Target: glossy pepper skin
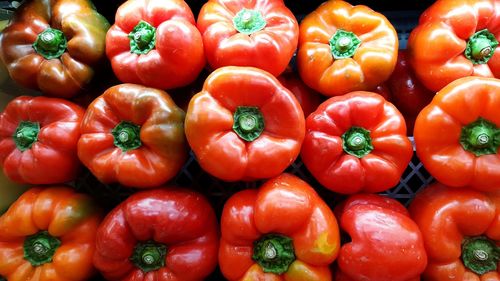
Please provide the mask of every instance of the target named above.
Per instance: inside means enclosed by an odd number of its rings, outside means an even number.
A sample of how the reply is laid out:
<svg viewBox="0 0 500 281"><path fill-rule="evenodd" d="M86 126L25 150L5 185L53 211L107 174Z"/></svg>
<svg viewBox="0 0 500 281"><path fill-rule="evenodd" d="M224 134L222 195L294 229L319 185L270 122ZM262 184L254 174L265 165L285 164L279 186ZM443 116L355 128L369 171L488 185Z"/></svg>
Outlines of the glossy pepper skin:
<svg viewBox="0 0 500 281"><path fill-rule="evenodd" d="M330 0L321 5L301 22L297 59L297 64L300 75L305 83L312 88L327 96L334 96L341 95L358 90L373 90L379 84L388 79L395 68L399 44L396 31L389 21L382 15L363 5L353 6L344 1Z"/></svg>
<svg viewBox="0 0 500 281"><path fill-rule="evenodd" d="M357 194L350 197L338 207L340 226L350 237L351 241L342 245L337 259L338 271L335 278L336 281L360 281L364 280L377 281L393 280L398 281L418 281L427 264L427 258L422 235L417 225L411 218L405 207L396 200L378 195L372 194Z"/></svg>
<svg viewBox="0 0 500 281"><path fill-rule="evenodd" d="M123 3L117 10L114 24L109 30L106 37L106 54L111 62L114 73L123 83L133 83L161 89L169 89L184 86L194 81L206 63L204 54L202 38L195 25L194 15L188 5L182 0L130 0Z"/></svg>
<svg viewBox="0 0 500 281"><path fill-rule="evenodd" d="M10 281L39 280L88 280L95 271L92 260L95 249L95 234L101 219L100 211L87 195L79 194L69 187L58 186L44 188L36 187L25 192L0 218L0 275Z"/></svg>
<svg viewBox="0 0 500 281"><path fill-rule="evenodd" d="M77 143L80 136L80 125L85 111L77 105L63 99L44 97L35 97L21 96L11 101L0 115L0 163L6 176L12 180L20 183L39 184L52 184L68 182L74 179L78 172L80 165L77 155Z"/></svg>
<svg viewBox="0 0 500 281"><path fill-rule="evenodd" d="M485 191L496 191L500 185L500 155L499 151L500 141L500 116L497 111L500 106L500 80L492 78L469 77L456 80L438 92L430 104L421 111L416 120L414 135L417 155L431 175L444 184L456 187L465 186Z"/></svg>
<svg viewBox="0 0 500 281"><path fill-rule="evenodd" d="M437 92L445 86L456 79L468 76L500 77L500 55L496 49L500 38L500 15L498 2L493 0L480 0L476 1L460 0L438 0L421 15L418 26L411 32L408 42L409 60L418 77L427 88Z"/></svg>
<svg viewBox="0 0 500 281"><path fill-rule="evenodd" d="M204 280L215 268L217 263L218 235L218 226L214 211L206 199L199 194L189 190L169 187L165 188L138 192L119 205L107 215L97 232L97 240L94 264L107 280L130 280L187 281Z"/></svg>
<svg viewBox="0 0 500 281"><path fill-rule="evenodd" d="M186 116L185 131L187 139L201 167L213 176L226 181L251 180L274 177L282 173L298 156L304 135L304 115L296 98L270 74L262 70L251 67L224 67L216 70L209 76L205 82L202 90L191 99Z"/></svg>
<svg viewBox="0 0 500 281"><path fill-rule="evenodd" d="M500 273L498 267L498 262L500 258L500 250L497 245L500 238L500 220L499 215L500 197L498 193L483 193L465 188L454 188L445 186L439 183L435 183L416 195L409 208L412 217L418 225L422 233L429 260L428 265L423 275L423 280L436 281L460 280L471 281L495 281L500 280Z"/></svg>
<svg viewBox="0 0 500 281"><path fill-rule="evenodd" d="M3 30L0 36L0 57L7 67L11 78L23 86L40 90L46 95L64 98L70 98L75 95L91 81L95 69L105 56L105 38L109 25L106 19L95 11L93 4L87 0L60 0L56 1L34 0L26 2L17 11L10 25Z"/></svg>
<svg viewBox="0 0 500 281"><path fill-rule="evenodd" d="M321 281L331 280L331 274L329 266L337 256L340 244L338 226L334 214L326 204L306 182L290 174L283 174L266 182L258 189L248 189L234 194L225 204L221 219L221 241L219 253L219 262L222 273L229 280L239 280L250 281L254 280Z"/></svg>
<svg viewBox="0 0 500 281"><path fill-rule="evenodd" d="M307 168L322 185L335 192L346 194L354 194L362 191L371 193L384 191L395 186L406 168L413 154L412 144L406 135L406 128L404 119L397 109L380 95L374 93L358 91L341 96L333 97L321 104L306 120L306 134L302 148L301 157Z"/></svg>
<svg viewBox="0 0 500 281"><path fill-rule="evenodd" d="M297 47L299 30L297 20L291 11L287 8L282 0L254 0L250 1L240 0L209 0L202 8L199 14L197 24L198 28L202 34L208 62L213 69L225 66L250 66L262 69L276 76L280 75L287 67Z"/></svg>
<svg viewBox="0 0 500 281"><path fill-rule="evenodd" d="M278 77L279 82L293 93L297 99L300 104L306 118L310 113L316 110L322 101L322 96L304 84L298 75L292 72L288 72L283 74Z"/></svg>
<svg viewBox="0 0 500 281"><path fill-rule="evenodd" d="M390 77L385 83L390 91L390 101L395 105L405 118L408 132L409 134L413 134L413 130L416 117L423 108L430 103L435 94L435 92L428 90L418 79L409 64L406 50L400 50L398 54L398 60L394 71Z"/></svg>
<svg viewBox="0 0 500 281"><path fill-rule="evenodd" d="M128 187L147 188L160 186L178 173L187 158L187 147L184 135L183 123L185 114L181 109L177 107L168 94L164 91L133 84L121 84L110 88L90 104L85 114L81 127L81 137L78 142L78 156L82 162L101 182L108 183L117 182Z"/></svg>

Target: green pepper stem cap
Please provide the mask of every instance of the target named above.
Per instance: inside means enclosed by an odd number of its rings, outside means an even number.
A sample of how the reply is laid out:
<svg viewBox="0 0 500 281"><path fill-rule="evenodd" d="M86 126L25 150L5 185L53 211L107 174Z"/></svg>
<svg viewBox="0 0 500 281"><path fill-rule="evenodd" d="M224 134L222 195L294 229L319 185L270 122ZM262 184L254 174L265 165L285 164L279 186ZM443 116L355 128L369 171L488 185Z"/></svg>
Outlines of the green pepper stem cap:
<svg viewBox="0 0 500 281"><path fill-rule="evenodd" d="M353 126L342 135L343 145L343 150L347 153L356 157L361 158L370 153L374 148L371 141L370 132L363 128Z"/></svg>
<svg viewBox="0 0 500 281"><path fill-rule="evenodd" d="M233 131L242 139L249 142L255 140L260 136L264 129L264 119L258 107L254 107L238 106L233 116L234 121L233 124Z"/></svg>
<svg viewBox="0 0 500 281"><path fill-rule="evenodd" d="M295 261L295 257L292 239L286 236L277 234L266 234L258 240L254 242L254 246L252 258L255 261L260 265L263 271L267 273L282 274L288 271L289 266Z"/></svg>
<svg viewBox="0 0 500 281"><path fill-rule="evenodd" d="M129 34L128 36L130 40L130 47L131 53L138 54L146 54L150 51L155 48L156 38L156 28L146 22L141 20L134 28Z"/></svg>
<svg viewBox="0 0 500 281"><path fill-rule="evenodd" d="M158 243L154 241L149 241L144 243L138 243L134 249L133 254L130 258L130 260L135 266L139 268L144 272L148 272L157 270L165 266L166 255L167 249L166 245Z"/></svg>
<svg viewBox="0 0 500 281"><path fill-rule="evenodd" d="M332 54L335 59L343 59L352 57L361 43L361 40L352 32L345 31L341 29L338 29L329 41L330 45L330 49Z"/></svg>
<svg viewBox="0 0 500 281"><path fill-rule="evenodd" d="M476 156L491 154L496 154L498 149L500 145L500 131L495 124L485 119L480 117L475 121L463 127L461 132L460 141L461 144L464 149L472 153Z"/></svg>
<svg viewBox="0 0 500 281"><path fill-rule="evenodd" d="M233 19L233 24L236 30L241 33L249 35L259 31L265 27L267 23L263 16L259 11L247 9L241 9L236 15Z"/></svg>
<svg viewBox="0 0 500 281"><path fill-rule="evenodd" d="M114 142L115 146L121 148L123 152L139 148L142 144L140 137L140 126L127 121L122 121L112 130L112 134L114 138Z"/></svg>
<svg viewBox="0 0 500 281"><path fill-rule="evenodd" d="M473 64L486 64L493 55L495 50L499 43L496 39L495 36L486 29L477 32L470 37L467 43L466 48L464 54Z"/></svg>
<svg viewBox="0 0 500 281"><path fill-rule="evenodd" d="M32 46L38 54L42 56L47 59L55 59L61 57L66 50L67 46L67 40L63 32L57 29L48 28L38 34L37 38Z"/></svg>
<svg viewBox="0 0 500 281"><path fill-rule="evenodd" d="M500 259L500 251L494 242L486 237L479 236L481 237L477 237L469 238L465 239L462 245L462 260L466 268L467 268L477 274L481 275L487 272L497 270L497 265Z"/></svg>
<svg viewBox="0 0 500 281"><path fill-rule="evenodd" d="M19 124L14 133L13 138L17 148L22 152L31 148L34 143L38 140L38 136L40 129L40 124L37 122L23 121L19 123Z"/></svg>
<svg viewBox="0 0 500 281"><path fill-rule="evenodd" d="M38 266L42 265L46 263L52 262L53 257L57 249L61 245L61 241L57 238L52 236L46 231L42 231L33 235L26 237L23 247L24 251L24 258L32 264L32 266Z"/></svg>

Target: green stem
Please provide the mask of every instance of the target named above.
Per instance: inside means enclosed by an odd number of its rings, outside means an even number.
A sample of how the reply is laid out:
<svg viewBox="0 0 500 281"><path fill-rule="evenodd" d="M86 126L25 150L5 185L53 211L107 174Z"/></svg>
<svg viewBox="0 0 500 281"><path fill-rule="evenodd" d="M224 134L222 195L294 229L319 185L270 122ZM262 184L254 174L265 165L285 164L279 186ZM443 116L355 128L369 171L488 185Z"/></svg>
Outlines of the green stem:
<svg viewBox="0 0 500 281"><path fill-rule="evenodd" d="M236 15L233 19L233 24L236 30L241 33L249 35L261 30L265 27L267 23L263 16L259 11L246 9L241 9Z"/></svg>
<svg viewBox="0 0 500 281"><path fill-rule="evenodd" d="M460 142L463 148L477 156L485 155L490 154L496 154L498 149L500 145L500 131L494 123L480 117L475 121L463 127L461 133Z"/></svg>
<svg viewBox="0 0 500 281"><path fill-rule="evenodd" d="M166 255L167 249L166 245L158 243L154 241L149 241L144 243L139 243L134 247L133 255L129 258L133 264L144 272L148 272L157 270L165 266Z"/></svg>
<svg viewBox="0 0 500 281"><path fill-rule="evenodd" d="M465 239L462 245L462 260L466 268L477 274L481 275L487 272L497 270L497 265L500 259L500 249L496 246L495 242L491 240L486 237L474 237Z"/></svg>
<svg viewBox="0 0 500 281"><path fill-rule="evenodd" d="M499 43L496 39L495 36L486 29L474 33L469 39L466 46L465 55L473 64L483 64L487 63L494 53L496 48Z"/></svg>
<svg viewBox="0 0 500 281"><path fill-rule="evenodd" d="M40 124L37 122L23 121L19 123L19 124L14 133L13 138L17 148L18 149L23 152L31 148L34 143L38 140L38 136L40 129Z"/></svg>
<svg viewBox="0 0 500 281"><path fill-rule="evenodd" d="M156 28L146 22L141 20L128 35L130 42L131 53L138 54L146 54L150 51L155 48L156 38Z"/></svg>
<svg viewBox="0 0 500 281"><path fill-rule="evenodd" d="M254 246L252 258L254 260L260 265L263 271L267 273L282 274L286 272L293 261L295 261L295 257L292 239L286 236L277 234L268 234L254 242Z"/></svg>
<svg viewBox="0 0 500 281"><path fill-rule="evenodd" d="M123 152L139 148L142 144L140 137L140 126L127 121L122 121L112 130L112 134L114 138L114 142L115 146L121 148Z"/></svg>
<svg viewBox="0 0 500 281"><path fill-rule="evenodd" d="M61 241L57 238L52 236L46 231L42 231L30 236L25 239L23 248L24 250L24 258L32 264L32 266L39 266L51 262L54 255L57 249L61 245Z"/></svg>
<svg viewBox="0 0 500 281"><path fill-rule="evenodd" d="M343 145L343 150L347 153L356 157L361 158L370 153L374 148L371 141L370 132L364 128L358 127L352 127L342 135Z"/></svg>
<svg viewBox="0 0 500 281"><path fill-rule="evenodd" d="M234 121L233 124L233 129L236 134L242 139L246 141L252 141L256 139L260 136L264 129L264 119L261 112L257 107L238 106L233 116Z"/></svg>
<svg viewBox="0 0 500 281"><path fill-rule="evenodd" d="M361 43L361 40L352 32L345 31L340 29L339 28L329 41L330 45L330 48L332 55L335 59L343 59L352 57Z"/></svg>
<svg viewBox="0 0 500 281"><path fill-rule="evenodd" d="M36 52L42 56L47 59L52 59L59 58L66 51L67 45L67 40L63 32L57 29L47 28L43 32L39 33L36 40L32 45Z"/></svg>

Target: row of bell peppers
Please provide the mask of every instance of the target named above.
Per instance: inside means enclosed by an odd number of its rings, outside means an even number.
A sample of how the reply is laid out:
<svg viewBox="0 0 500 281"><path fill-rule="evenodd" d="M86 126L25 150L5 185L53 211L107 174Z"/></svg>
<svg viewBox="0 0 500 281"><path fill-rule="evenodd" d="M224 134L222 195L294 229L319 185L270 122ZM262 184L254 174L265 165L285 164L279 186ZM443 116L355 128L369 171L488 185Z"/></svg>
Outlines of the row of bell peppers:
<svg viewBox="0 0 500 281"><path fill-rule="evenodd" d="M209 202L203 196L193 191L171 186L134 193L104 217L89 197L64 186L34 187L23 194L0 219L0 274L9 281L32 280L88 280L98 269L107 280L202 280L215 270L218 263L226 280L346 281L361 280L379 281L390 280L398 281L423 280L439 281L454 280L500 280L498 269L500 251L496 242L500 237L500 196L496 193L483 193L467 188L453 188L436 183L417 194L408 210L396 200L373 194L352 195L332 210L307 183L290 174L283 174L267 181L257 189L247 189L234 194L226 201L220 220L220 228L215 214Z"/></svg>
<svg viewBox="0 0 500 281"><path fill-rule="evenodd" d="M300 24L282 0L248 2L237 0L228 1L211 0L204 4L196 20L189 6L183 0L132 0L124 2L117 10L114 23L111 27L105 18L99 14L89 0L68 0L50 1L34 0L20 7L8 27L2 32L0 57L7 67L12 78L22 85L40 90L48 95L70 98L86 87L107 56L117 78L125 83L133 83L166 90L184 86L194 81L206 64L212 69L227 66L254 66L277 76L284 72L295 52L297 53L297 68L302 79L308 86L327 96L341 95L358 90L372 90L390 77L396 65L399 42L395 29L385 16L363 5L353 6L343 1L327 1L305 17ZM496 2L491 0L461 1L442 0L433 4L421 15L419 25L412 32L408 41L409 61L419 80L429 89L436 92L458 78L469 76L497 77L499 57L496 53L498 28Z"/></svg>

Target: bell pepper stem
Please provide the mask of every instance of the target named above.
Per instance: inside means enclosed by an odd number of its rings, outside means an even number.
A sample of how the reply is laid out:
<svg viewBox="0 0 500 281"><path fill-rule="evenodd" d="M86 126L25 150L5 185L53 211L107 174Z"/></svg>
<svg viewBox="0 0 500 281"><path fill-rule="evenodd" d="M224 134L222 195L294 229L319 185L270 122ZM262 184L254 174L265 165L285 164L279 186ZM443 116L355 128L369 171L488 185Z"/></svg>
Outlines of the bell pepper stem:
<svg viewBox="0 0 500 281"><path fill-rule="evenodd" d="M42 56L47 59L55 59L61 57L66 50L67 46L67 40L63 32L57 29L48 28L38 34L37 38L32 46L38 54Z"/></svg>
<svg viewBox="0 0 500 281"><path fill-rule="evenodd" d="M135 149L141 147L142 143L140 139L140 126L127 121L122 121L112 130L112 134L114 137L114 142L115 146L121 148L123 152Z"/></svg>
<svg viewBox="0 0 500 281"><path fill-rule="evenodd" d="M461 132L460 141L461 144L464 149L472 153L476 156L491 154L496 154L498 149L500 145L500 131L494 123L487 120L483 118L478 118L477 120L463 127Z"/></svg>
<svg viewBox="0 0 500 281"><path fill-rule="evenodd" d="M264 129L264 119L260 110L256 107L251 107L239 106L236 110L233 116L233 131L242 139L249 142L255 140L260 136Z"/></svg>
<svg viewBox="0 0 500 281"><path fill-rule="evenodd" d="M24 258L30 262L32 266L39 266L51 262L54 255L57 249L61 245L61 241L57 238L52 236L46 231L42 231L33 235L29 236L25 239L23 248L24 250Z"/></svg>
<svg viewBox="0 0 500 281"><path fill-rule="evenodd" d="M249 35L259 31L265 27L267 23L263 16L259 11L247 9L241 9L236 15L233 19L233 23L234 27L238 32Z"/></svg>
<svg viewBox="0 0 500 281"><path fill-rule="evenodd" d="M500 250L493 241L486 237L474 237L465 239L462 245L462 260L466 268L477 274L481 275L486 273L490 271L497 271L497 265L500 259Z"/></svg>
<svg viewBox="0 0 500 281"><path fill-rule="evenodd" d="M332 56L336 59L343 59L352 57L361 43L361 40L352 32L345 31L339 28L331 38L329 42L330 44L330 48Z"/></svg>
<svg viewBox="0 0 500 281"><path fill-rule="evenodd" d="M486 29L474 33L468 40L464 54L473 64L486 64L493 55L499 43L496 39L495 36Z"/></svg>
<svg viewBox="0 0 500 281"><path fill-rule="evenodd" d="M278 274L282 274L286 272L295 259L295 257L292 239L286 236L277 234L266 234L258 240L254 242L254 248L252 258L254 260L259 264L264 272Z"/></svg>
<svg viewBox="0 0 500 281"><path fill-rule="evenodd" d="M37 122L23 121L19 123L19 124L14 133L13 138L17 148L22 152L23 152L31 148L34 143L38 140L38 136L40 129L40 124Z"/></svg>
<svg viewBox="0 0 500 281"><path fill-rule="evenodd" d="M144 21L140 21L129 34L128 36L130 40L130 52L139 55L148 53L155 48L156 40L156 28L150 24Z"/></svg>
<svg viewBox="0 0 500 281"><path fill-rule="evenodd" d="M132 255L130 259L133 264L144 272L155 271L165 266L166 255L167 249L166 245L153 241L149 241L144 243L138 243L135 247Z"/></svg>
<svg viewBox="0 0 500 281"><path fill-rule="evenodd" d="M370 153L374 148L371 141L370 132L364 128L358 127L352 127L342 135L343 144L343 148L344 152L357 157L361 158Z"/></svg>

